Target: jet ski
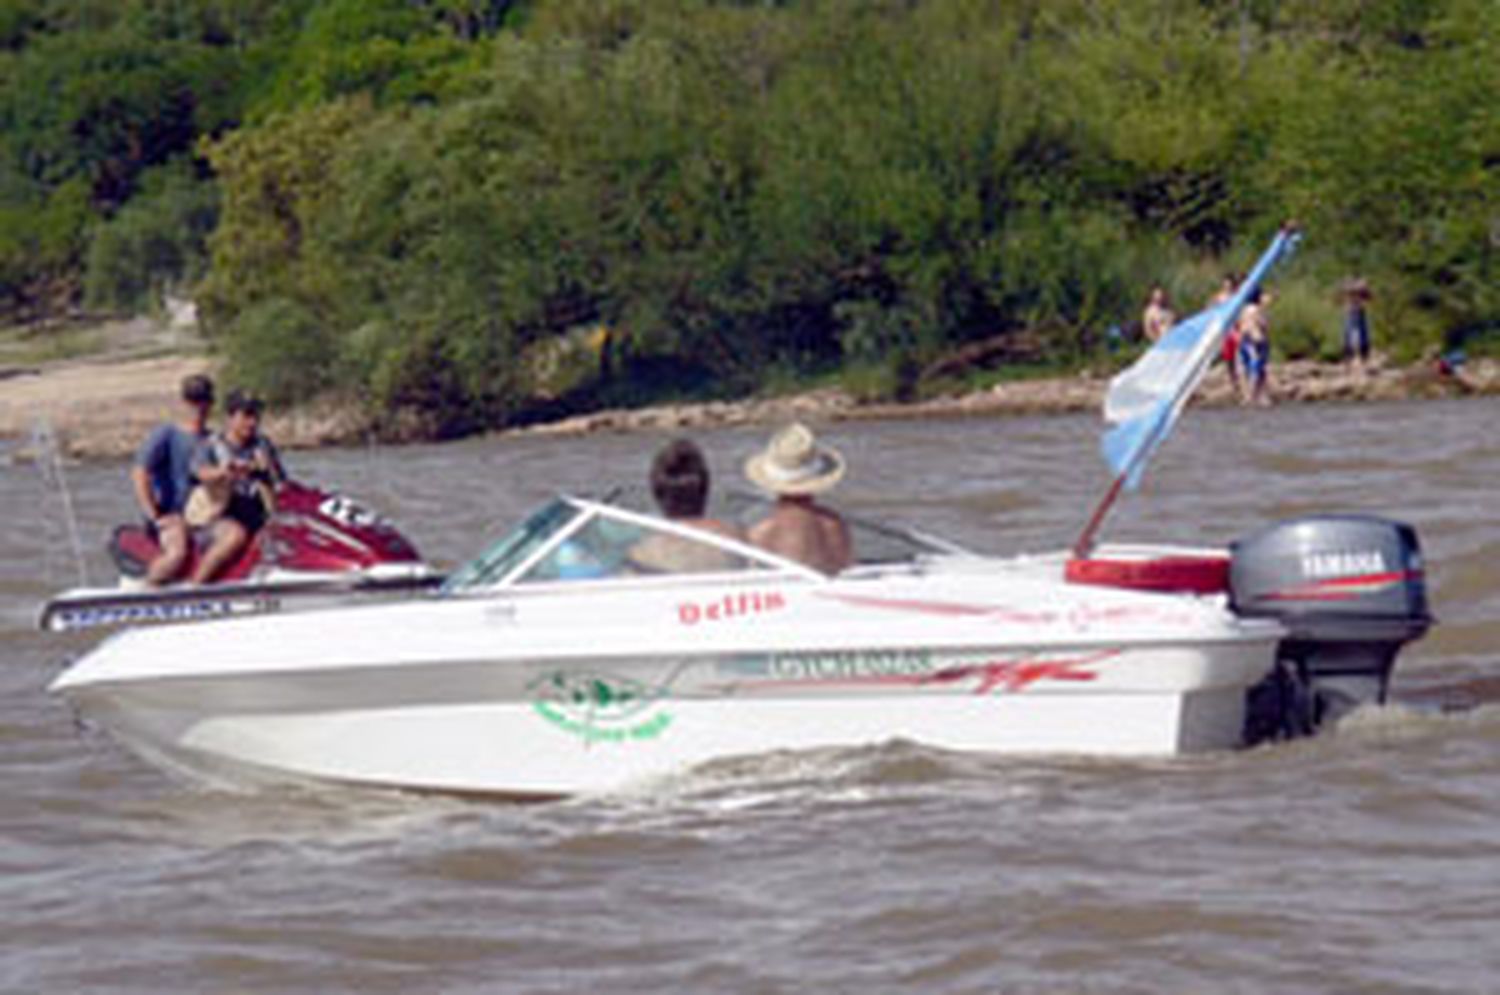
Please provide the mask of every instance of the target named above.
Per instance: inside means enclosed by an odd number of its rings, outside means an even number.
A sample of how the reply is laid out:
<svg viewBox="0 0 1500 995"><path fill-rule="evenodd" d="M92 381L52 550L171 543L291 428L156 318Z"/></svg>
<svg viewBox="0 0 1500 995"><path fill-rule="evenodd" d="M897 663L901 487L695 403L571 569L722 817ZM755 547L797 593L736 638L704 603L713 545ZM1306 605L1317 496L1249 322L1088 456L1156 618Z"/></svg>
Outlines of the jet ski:
<svg viewBox="0 0 1500 995"><path fill-rule="evenodd" d="M42 630L57 631L182 621L277 611L287 608L325 606L358 596L423 591L440 584L443 577L424 562L412 542L385 518L353 498L289 480L274 491L274 514L214 583L147 587L144 579L147 567L160 550L155 533L143 524L121 524L114 531L107 546L121 578L116 586L75 588L58 594L44 605L37 620ZM197 529L184 573L188 575L207 545L207 531Z"/></svg>

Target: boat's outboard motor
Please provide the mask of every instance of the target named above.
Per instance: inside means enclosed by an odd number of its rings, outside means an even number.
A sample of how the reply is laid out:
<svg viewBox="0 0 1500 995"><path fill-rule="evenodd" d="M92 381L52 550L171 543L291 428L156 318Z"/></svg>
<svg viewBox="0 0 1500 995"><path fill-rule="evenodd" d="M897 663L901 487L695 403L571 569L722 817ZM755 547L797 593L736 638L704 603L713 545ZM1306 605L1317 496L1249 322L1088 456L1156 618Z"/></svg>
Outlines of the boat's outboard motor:
<svg viewBox="0 0 1500 995"><path fill-rule="evenodd" d="M1397 651L1407 642L1421 636L1431 625L1418 540L1411 526L1370 516L1311 516L1275 524L1234 543L1231 548L1230 605L1240 616L1278 619L1287 629L1274 672L1251 692L1247 705L1245 736L1247 743L1303 735L1365 702L1384 702Z"/></svg>

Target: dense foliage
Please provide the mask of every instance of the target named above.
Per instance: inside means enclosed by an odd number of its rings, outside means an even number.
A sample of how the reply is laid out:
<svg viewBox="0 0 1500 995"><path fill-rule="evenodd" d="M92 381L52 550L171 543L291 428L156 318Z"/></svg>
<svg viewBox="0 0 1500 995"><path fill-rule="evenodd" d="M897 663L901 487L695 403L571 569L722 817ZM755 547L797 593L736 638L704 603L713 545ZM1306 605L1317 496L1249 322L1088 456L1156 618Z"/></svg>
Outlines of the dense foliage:
<svg viewBox="0 0 1500 995"><path fill-rule="evenodd" d="M167 284L192 281L210 329L241 374L284 401L330 390L360 394L376 413L417 412L438 432L522 417L541 404L574 405L668 390L733 392L832 369L875 394L907 391L966 348L1002 362L1080 363L1106 346L1109 326L1132 326L1149 283L1162 282L1190 309L1224 270L1243 265L1287 216L1309 229L1308 250L1279 286L1278 347L1291 354L1335 349L1340 282L1357 273L1374 284L1377 337L1404 357L1498 330L1500 316L1500 5L1491 0L618 0L293 0L0 0L0 296L11 310L54 307L84 292L96 305L136 305Z"/></svg>

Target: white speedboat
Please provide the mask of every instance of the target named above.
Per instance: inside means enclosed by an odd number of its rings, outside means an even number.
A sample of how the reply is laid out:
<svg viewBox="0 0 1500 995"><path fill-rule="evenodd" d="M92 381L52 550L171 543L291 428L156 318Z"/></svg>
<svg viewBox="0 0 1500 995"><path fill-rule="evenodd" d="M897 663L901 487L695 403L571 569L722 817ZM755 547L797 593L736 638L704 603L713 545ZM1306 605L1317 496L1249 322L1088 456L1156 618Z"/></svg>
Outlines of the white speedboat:
<svg viewBox="0 0 1500 995"><path fill-rule="evenodd" d="M908 740L951 751L1163 755L1234 747L1252 735L1278 735L1310 728L1338 694L1381 697L1397 646L1426 627L1426 610L1415 536L1404 526L1373 519L1312 519L1276 526L1226 552L1103 549L1084 562L1059 555L998 559L903 530L855 524L856 565L832 577L721 535L689 529L614 500L556 499L451 578L441 593L416 601L132 630L111 637L61 675L51 688L129 745L164 764L212 778L317 781L510 796L550 796L615 789L731 755ZM692 572L661 572L651 565L664 545L691 549Z"/></svg>
<svg viewBox="0 0 1500 995"><path fill-rule="evenodd" d="M1354 704L1384 698L1398 648L1429 625L1417 535L1407 526L1374 518L1314 517L1273 525L1223 551L1094 548L1093 537L1118 494L1132 487L1206 371L1239 310L1301 235L1288 224L1230 299L1178 324L1110 385L1102 450L1116 477L1069 555L994 559L897 528L855 528L856 565L831 577L716 533L695 531L613 500L558 499L448 580L440 595L415 602L207 622L117 634L60 676L52 688L140 751L173 766L212 776L307 780L523 796L548 796L613 789L722 757L776 750L861 745L902 738L948 750L1167 756L1307 733Z"/></svg>

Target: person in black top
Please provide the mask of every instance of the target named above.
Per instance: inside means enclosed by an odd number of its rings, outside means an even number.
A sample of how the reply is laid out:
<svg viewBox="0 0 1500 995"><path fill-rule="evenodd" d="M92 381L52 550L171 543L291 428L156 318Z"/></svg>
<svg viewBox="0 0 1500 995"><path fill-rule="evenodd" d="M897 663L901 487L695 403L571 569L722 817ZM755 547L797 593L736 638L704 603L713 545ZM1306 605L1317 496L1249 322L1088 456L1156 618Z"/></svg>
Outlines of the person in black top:
<svg viewBox="0 0 1500 995"><path fill-rule="evenodd" d="M207 582L232 561L264 524L273 507L275 488L287 478L275 445L259 431L263 401L236 389L226 398L226 427L198 451L193 470L200 484L222 510L214 521L212 542L194 572L193 581L200 583Z"/></svg>

